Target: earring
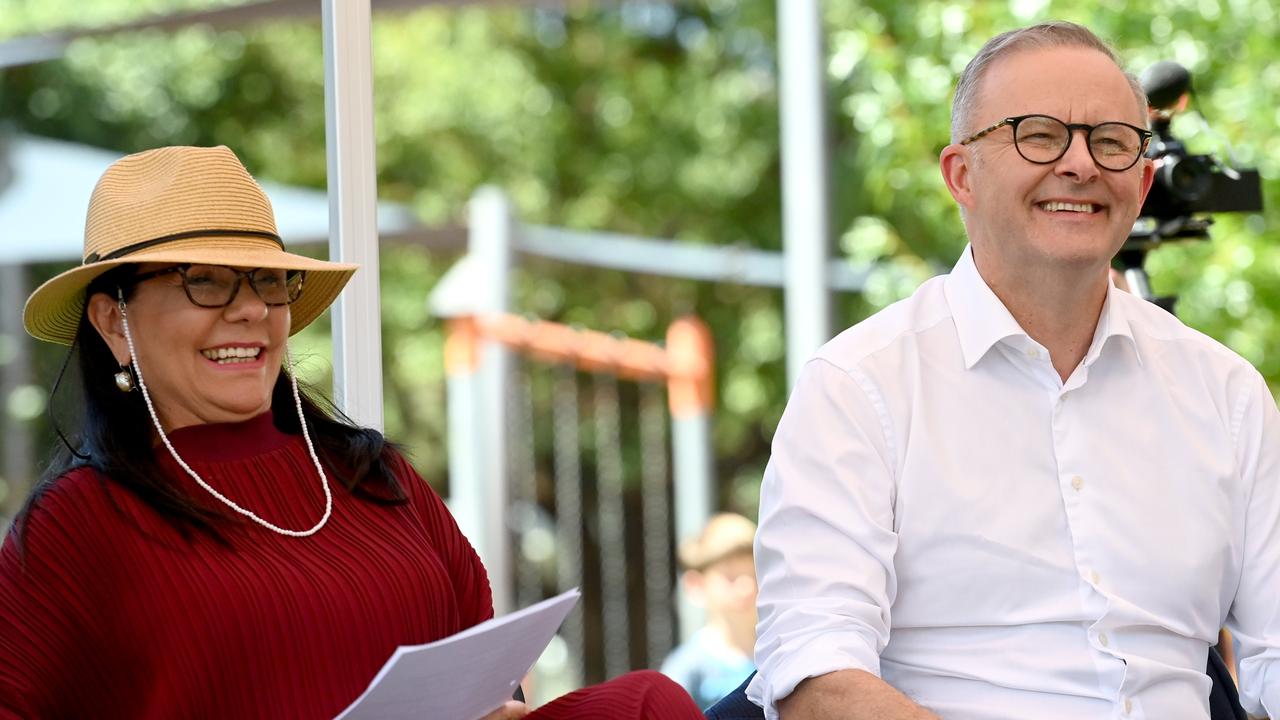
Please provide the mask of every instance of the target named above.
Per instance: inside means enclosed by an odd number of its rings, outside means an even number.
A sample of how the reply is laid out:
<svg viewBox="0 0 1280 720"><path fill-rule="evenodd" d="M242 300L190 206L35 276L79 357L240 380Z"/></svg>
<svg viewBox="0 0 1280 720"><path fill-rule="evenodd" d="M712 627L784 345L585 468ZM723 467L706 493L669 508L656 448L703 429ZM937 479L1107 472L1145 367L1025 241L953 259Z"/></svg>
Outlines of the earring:
<svg viewBox="0 0 1280 720"><path fill-rule="evenodd" d="M114 380L117 388L123 393L127 393L133 390L135 386L131 366L122 364L121 370L114 375Z"/></svg>

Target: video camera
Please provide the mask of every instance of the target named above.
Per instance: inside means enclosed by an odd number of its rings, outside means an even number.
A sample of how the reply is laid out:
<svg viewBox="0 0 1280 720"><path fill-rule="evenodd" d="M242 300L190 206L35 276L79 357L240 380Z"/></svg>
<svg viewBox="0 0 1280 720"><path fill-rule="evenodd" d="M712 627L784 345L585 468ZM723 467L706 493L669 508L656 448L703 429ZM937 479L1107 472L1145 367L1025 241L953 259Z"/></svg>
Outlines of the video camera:
<svg viewBox="0 0 1280 720"><path fill-rule="evenodd" d="M1152 130L1156 134L1146 154L1156 165L1155 180L1123 251L1145 251L1165 240L1207 239L1212 219L1203 214L1223 212L1256 212L1262 210L1262 198L1259 174L1256 169L1232 169L1210 155L1191 155L1182 142L1171 136L1170 125L1174 114L1186 108L1191 91L1191 77L1187 69L1174 62L1162 61L1148 68L1139 79L1148 99Z"/></svg>

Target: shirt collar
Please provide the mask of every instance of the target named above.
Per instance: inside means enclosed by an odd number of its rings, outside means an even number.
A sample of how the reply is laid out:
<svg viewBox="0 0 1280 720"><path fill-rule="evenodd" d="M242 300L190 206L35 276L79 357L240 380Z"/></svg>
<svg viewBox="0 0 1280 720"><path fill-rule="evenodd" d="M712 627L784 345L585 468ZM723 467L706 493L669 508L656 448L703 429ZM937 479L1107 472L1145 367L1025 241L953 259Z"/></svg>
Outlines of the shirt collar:
<svg viewBox="0 0 1280 720"><path fill-rule="evenodd" d="M944 291L956 328L966 368L970 369L997 343L1008 338L1018 337L1031 340L981 276L973 260L971 245L967 246L945 282ZM1137 352L1130 324L1130 319L1125 307L1128 298L1119 297L1120 290L1108 281L1107 295L1093 340L1083 362L1087 366L1096 360L1107 341L1114 336L1127 337Z"/></svg>
<svg viewBox="0 0 1280 720"><path fill-rule="evenodd" d="M1142 366L1142 360L1137 343L1132 332L1131 319L1132 305L1133 301L1146 302L1116 287L1112 281L1108 280L1106 298L1099 319L1099 323L1089 350L1082 362L1086 367L1096 361L1108 340L1113 337L1123 337L1128 339L1138 364Z"/></svg>

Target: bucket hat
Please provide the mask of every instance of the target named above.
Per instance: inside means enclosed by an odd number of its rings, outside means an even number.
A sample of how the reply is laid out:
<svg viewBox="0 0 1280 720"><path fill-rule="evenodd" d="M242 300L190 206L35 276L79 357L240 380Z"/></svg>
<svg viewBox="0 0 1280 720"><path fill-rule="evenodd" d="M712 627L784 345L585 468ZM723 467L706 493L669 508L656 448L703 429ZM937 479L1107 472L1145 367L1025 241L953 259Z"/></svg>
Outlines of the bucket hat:
<svg viewBox="0 0 1280 720"><path fill-rule="evenodd" d="M756 524L744 516L734 513L719 513L712 517L698 536L687 540L681 544L678 550L678 559L685 569L701 571L723 560L741 553L752 554Z"/></svg>
<svg viewBox="0 0 1280 720"><path fill-rule="evenodd" d="M32 292L24 308L24 326L37 339L72 345L84 308L86 287L98 276L118 266L131 263L187 263L306 271L302 294L291 306L291 336L318 317L335 299L359 266L318 260L287 252L278 232L269 199L231 150L223 146L213 147L172 146L145 151L122 158L107 168L91 195L85 229L82 264L51 279Z"/></svg>

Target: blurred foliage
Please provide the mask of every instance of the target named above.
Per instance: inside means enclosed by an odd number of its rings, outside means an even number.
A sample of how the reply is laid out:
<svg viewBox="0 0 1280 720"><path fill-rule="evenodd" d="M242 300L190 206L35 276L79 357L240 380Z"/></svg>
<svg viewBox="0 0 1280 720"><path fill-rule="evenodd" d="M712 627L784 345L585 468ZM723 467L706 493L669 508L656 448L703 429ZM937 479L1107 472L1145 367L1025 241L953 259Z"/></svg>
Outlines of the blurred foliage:
<svg viewBox="0 0 1280 720"><path fill-rule="evenodd" d="M564 9L434 9L379 15L374 24L377 154L381 197L410 204L429 225L461 222L469 195L483 183L508 189L523 221L779 250L781 243L774 1L705 0L675 4L629 0L619 3L567 2ZM880 261L864 294L839 299L838 323L846 326L908 293L926 276L949 267L965 243L959 217L936 171L937 153L948 142L950 93L956 76L985 39L1005 29L1049 18L1081 21L1118 46L1131 69L1172 58L1192 69L1206 123L1192 113L1174 127L1196 152L1233 150L1238 161L1261 168L1267 212L1218 218L1211 242L1169 247L1153 253L1149 265L1157 292L1181 294L1180 313L1189 323L1235 348L1280 383L1280 248L1273 242L1280 199L1280 114L1272 100L1280 89L1279 18L1268 0L1166 0L1122 8L1095 0L982 2L831 0L825 3L836 252L854 262ZM323 188L325 176L322 46L318 18L219 31L201 27L76 41L64 59L0 73L0 119L24 131L128 151L175 143L230 145L256 176ZM711 325L717 344L716 453L724 503L749 513L786 392L780 292L583 269L537 260L523 264L513 294L518 312L658 340L673 317L695 311ZM424 309L424 297L456 257L398 245L385 248L382 264L387 432L410 449L420 470L437 485L445 481L442 328ZM161 10L210 6L204 2L1 0L0 36L16 36L69 25L114 23ZM326 388L327 334L322 323L302 336L306 376ZM37 367L46 386L58 364L57 349L41 348ZM84 198L68 198L68 212L80 212ZM38 280L58 268L34 268Z"/></svg>

